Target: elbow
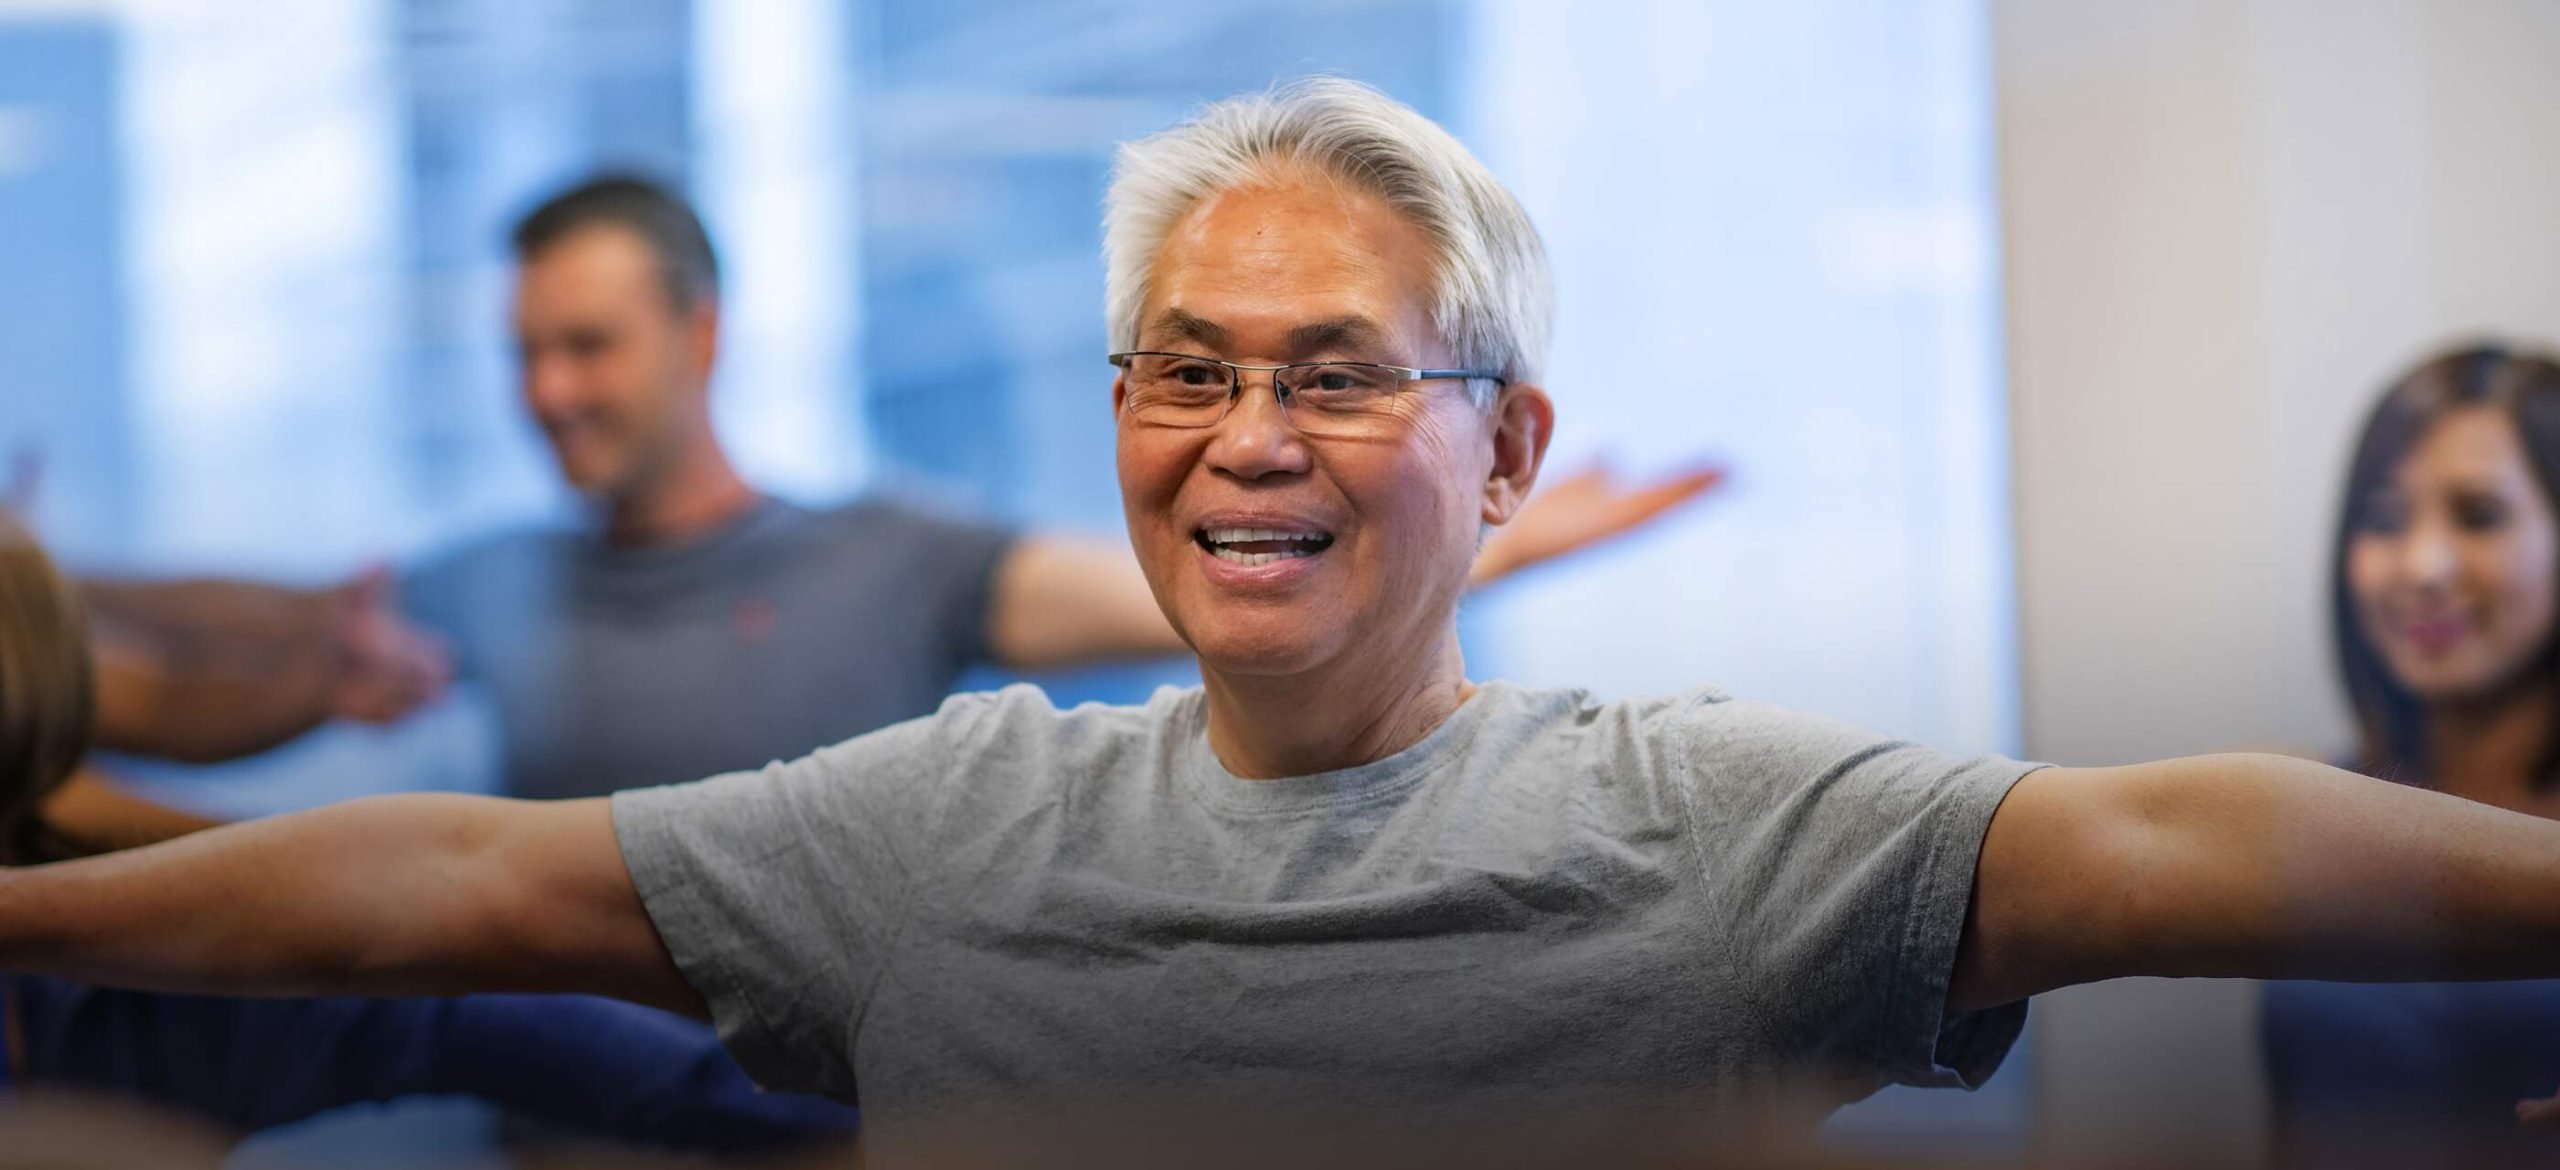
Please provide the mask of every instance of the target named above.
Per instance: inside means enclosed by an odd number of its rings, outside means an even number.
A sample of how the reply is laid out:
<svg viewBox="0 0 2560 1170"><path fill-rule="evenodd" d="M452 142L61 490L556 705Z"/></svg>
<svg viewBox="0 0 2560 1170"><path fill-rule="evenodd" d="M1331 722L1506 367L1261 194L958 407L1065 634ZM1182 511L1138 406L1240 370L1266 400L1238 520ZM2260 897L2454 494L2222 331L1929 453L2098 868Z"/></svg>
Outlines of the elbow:
<svg viewBox="0 0 2560 1170"><path fill-rule="evenodd" d="M521 917L514 904L523 899L508 871L501 835L482 798L441 794L378 797L361 803L390 830L397 847L393 865L375 872L343 874L340 880L389 884L384 895L357 900L354 907L400 906L399 925L393 929L380 922L357 922L330 934L349 943L308 957L325 971L328 986L368 988L380 994L439 994L467 984L477 965L475 957L505 946L521 934L509 925ZM409 837L400 826L404 823L429 827L424 838Z"/></svg>

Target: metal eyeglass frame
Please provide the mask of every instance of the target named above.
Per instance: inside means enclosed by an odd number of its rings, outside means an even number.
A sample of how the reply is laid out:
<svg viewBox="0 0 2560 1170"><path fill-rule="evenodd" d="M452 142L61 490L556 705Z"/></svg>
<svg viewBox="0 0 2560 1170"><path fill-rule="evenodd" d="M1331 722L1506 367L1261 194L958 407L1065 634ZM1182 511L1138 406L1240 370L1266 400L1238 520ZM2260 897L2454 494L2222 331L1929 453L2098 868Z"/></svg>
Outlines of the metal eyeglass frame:
<svg viewBox="0 0 2560 1170"><path fill-rule="evenodd" d="M1269 365L1238 363L1201 355L1169 351L1138 350L1107 354L1106 358L1113 366L1126 370L1131 359L1152 356L1204 362L1225 367L1230 371L1228 410L1242 397L1243 374L1249 370L1273 374L1270 383L1274 398L1286 410L1289 394L1281 389L1278 372L1289 369L1340 366L1353 366L1394 372L1403 383L1444 379L1489 380L1499 387L1508 386L1508 379L1501 374L1478 370L1417 368L1378 362L1341 360L1297 362Z"/></svg>

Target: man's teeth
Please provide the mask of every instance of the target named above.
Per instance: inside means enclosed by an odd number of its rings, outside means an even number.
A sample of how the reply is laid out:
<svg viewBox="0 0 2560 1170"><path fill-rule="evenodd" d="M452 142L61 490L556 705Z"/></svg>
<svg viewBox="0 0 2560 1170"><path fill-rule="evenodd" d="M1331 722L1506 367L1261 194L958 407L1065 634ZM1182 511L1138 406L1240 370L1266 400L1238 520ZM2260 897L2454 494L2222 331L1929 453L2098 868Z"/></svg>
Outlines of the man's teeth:
<svg viewBox="0 0 2560 1170"><path fill-rule="evenodd" d="M1205 530L1204 535L1211 543L1224 544L1264 541L1283 541L1316 542L1325 539L1322 533L1256 528L1215 528Z"/></svg>
<svg viewBox="0 0 2560 1170"><path fill-rule="evenodd" d="M1211 555L1238 565L1251 566L1313 555L1330 544L1331 539L1327 534L1274 529L1229 527L1206 529L1200 535ZM1257 546L1249 549L1240 547L1246 545Z"/></svg>

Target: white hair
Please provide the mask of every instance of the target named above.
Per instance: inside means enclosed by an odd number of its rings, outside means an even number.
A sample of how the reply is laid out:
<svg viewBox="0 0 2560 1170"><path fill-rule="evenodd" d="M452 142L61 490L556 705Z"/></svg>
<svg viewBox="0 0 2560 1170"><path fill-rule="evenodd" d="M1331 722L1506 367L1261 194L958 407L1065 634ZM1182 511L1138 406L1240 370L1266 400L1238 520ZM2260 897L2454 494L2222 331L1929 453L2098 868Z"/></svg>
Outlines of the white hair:
<svg viewBox="0 0 2560 1170"><path fill-rule="evenodd" d="M1121 145L1105 202L1106 319L1115 348L1135 348L1154 258L1174 226L1200 199L1265 180L1289 164L1310 165L1381 198L1430 240L1438 256L1432 322L1462 367L1498 371L1508 380L1535 381L1540 375L1551 328L1553 292L1545 251L1533 224L1512 194L1451 134L1407 106L1356 80L1320 77L1209 105L1188 123Z"/></svg>

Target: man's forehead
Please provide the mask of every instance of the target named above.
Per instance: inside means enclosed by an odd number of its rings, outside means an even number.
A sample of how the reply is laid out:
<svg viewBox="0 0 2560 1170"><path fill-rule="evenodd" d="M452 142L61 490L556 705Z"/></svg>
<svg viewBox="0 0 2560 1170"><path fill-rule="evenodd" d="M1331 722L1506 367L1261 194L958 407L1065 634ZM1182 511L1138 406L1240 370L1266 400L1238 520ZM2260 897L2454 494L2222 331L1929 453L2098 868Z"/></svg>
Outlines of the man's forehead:
<svg viewBox="0 0 2560 1170"><path fill-rule="evenodd" d="M1291 354L1339 350L1371 350L1392 342L1391 330L1367 313L1334 313L1278 327L1282 348ZM1239 330L1223 321L1179 305L1163 308L1142 328L1142 336L1155 343L1188 343L1223 351L1239 345ZM1247 331L1261 333L1274 328L1263 313L1255 313Z"/></svg>
<svg viewBox="0 0 2560 1170"><path fill-rule="evenodd" d="M582 314L626 311L644 301L661 304L665 299L664 280L655 254L645 240L616 225L594 225L573 233L523 259L516 270L514 288L516 315L561 313Z"/></svg>
<svg viewBox="0 0 2560 1170"><path fill-rule="evenodd" d="M1236 356L1239 345L1272 357L1326 352L1400 353L1428 342L1434 254L1425 236L1379 197L1344 183L1328 180L1260 184L1213 194L1183 215L1158 251L1149 277L1150 301L1141 311L1138 334L1150 346L1183 344Z"/></svg>

